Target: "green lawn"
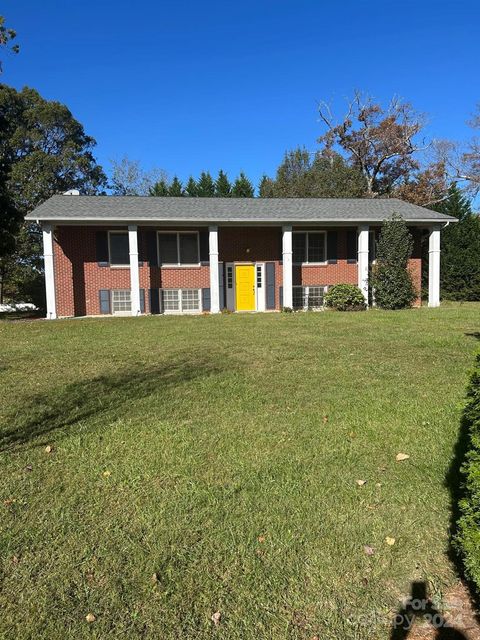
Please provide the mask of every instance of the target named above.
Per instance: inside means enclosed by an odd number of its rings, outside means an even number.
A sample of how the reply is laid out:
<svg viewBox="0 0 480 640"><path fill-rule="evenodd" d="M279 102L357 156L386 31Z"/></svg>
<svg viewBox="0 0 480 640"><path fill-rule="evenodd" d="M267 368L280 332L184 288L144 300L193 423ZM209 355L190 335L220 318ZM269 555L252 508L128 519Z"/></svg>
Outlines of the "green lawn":
<svg viewBox="0 0 480 640"><path fill-rule="evenodd" d="M480 304L398 312L275 314L8 322L0 323L1 556L0 637L11 639L119 638L186 639L306 639L385 638L388 622L413 580L425 580L440 594L456 577L448 556L451 492L448 470L453 461L465 386L480 327ZM411 455L404 463L394 460L399 451ZM220 610L220 624L215 626L210 616ZM366 556L363 545L371 545L376 553ZM91 612L97 619L89 624L84 617ZM396 538L393 546L386 545L386 536Z"/></svg>

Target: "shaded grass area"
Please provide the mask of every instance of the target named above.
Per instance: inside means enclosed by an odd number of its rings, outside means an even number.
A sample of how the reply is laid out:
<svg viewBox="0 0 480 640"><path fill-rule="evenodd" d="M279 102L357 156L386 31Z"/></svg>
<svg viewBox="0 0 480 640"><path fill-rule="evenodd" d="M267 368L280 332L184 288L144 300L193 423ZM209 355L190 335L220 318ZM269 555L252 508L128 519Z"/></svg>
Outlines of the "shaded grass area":
<svg viewBox="0 0 480 640"><path fill-rule="evenodd" d="M208 317L117 319L0 324L0 437L2 485L0 635L18 638L272 638L384 638L400 597L408 593L411 581L424 580L439 594L455 577L448 556L451 482L445 480L454 456L466 378L479 327L480 305L451 305L440 309L358 314L284 314ZM218 628L209 619L216 610L222 613ZM400 450L411 457L401 464L394 460ZM363 553L366 543L374 548L374 556ZM84 618L90 611L97 619L89 625ZM394 546L385 544L385 536L395 537ZM361 488L356 479L368 480Z"/></svg>

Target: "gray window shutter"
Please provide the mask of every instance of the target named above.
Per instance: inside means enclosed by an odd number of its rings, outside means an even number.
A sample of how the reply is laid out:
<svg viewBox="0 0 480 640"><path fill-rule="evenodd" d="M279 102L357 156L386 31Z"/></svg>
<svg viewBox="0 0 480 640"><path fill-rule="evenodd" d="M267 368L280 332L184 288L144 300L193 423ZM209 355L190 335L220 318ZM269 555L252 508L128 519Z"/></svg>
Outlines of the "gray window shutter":
<svg viewBox="0 0 480 640"><path fill-rule="evenodd" d="M337 264L337 255L338 235L336 230L327 230L327 259L328 263L333 264Z"/></svg>
<svg viewBox="0 0 480 640"><path fill-rule="evenodd" d="M223 263L219 263L219 304L220 310L224 309L226 305L225 303L224 280L224 265Z"/></svg>
<svg viewBox="0 0 480 640"><path fill-rule="evenodd" d="M266 262L266 309L275 309L275 263L271 262Z"/></svg>
<svg viewBox="0 0 480 640"><path fill-rule="evenodd" d="M110 294L110 290L99 290L99 305L101 314L111 314Z"/></svg>
<svg viewBox="0 0 480 640"><path fill-rule="evenodd" d="M209 231L200 231L199 235L200 255L200 262L209 262Z"/></svg>
<svg viewBox="0 0 480 640"><path fill-rule="evenodd" d="M349 229L347 232L347 263L353 264L357 264L357 250L358 252L357 243L357 233L356 229Z"/></svg>
<svg viewBox="0 0 480 640"><path fill-rule="evenodd" d="M158 266L158 256L157 237L157 233L155 229L151 229L147 231L146 238L147 251L148 261L150 266Z"/></svg>
<svg viewBox="0 0 480 640"><path fill-rule="evenodd" d="M140 311L143 315L145 312L145 289L140 289Z"/></svg>
<svg viewBox="0 0 480 640"><path fill-rule="evenodd" d="M158 289L150 289L150 313L153 314L159 314L160 312L160 290Z"/></svg>
<svg viewBox="0 0 480 640"><path fill-rule="evenodd" d="M202 288L201 293L202 291L202 310L205 311L210 311L211 307L210 288Z"/></svg>
<svg viewBox="0 0 480 640"><path fill-rule="evenodd" d="M283 307L283 286L280 286L279 289L279 295L280 309L284 308Z"/></svg>
<svg viewBox="0 0 480 640"><path fill-rule="evenodd" d="M97 262L99 267L108 267L109 265L108 237L108 232L103 230L96 232L96 256Z"/></svg>

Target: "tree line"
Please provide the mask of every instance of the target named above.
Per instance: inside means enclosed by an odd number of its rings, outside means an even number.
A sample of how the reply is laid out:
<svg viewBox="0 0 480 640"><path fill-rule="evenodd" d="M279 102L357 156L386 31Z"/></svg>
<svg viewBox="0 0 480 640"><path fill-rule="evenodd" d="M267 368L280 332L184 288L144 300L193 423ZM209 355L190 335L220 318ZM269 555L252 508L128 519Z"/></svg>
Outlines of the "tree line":
<svg viewBox="0 0 480 640"><path fill-rule="evenodd" d="M417 112L409 103L395 98L385 106L356 91L341 118L337 118L329 105L320 102L319 115L322 130L312 151L302 147L287 151L272 178L264 174L257 188L257 195L262 198L315 197L375 198L396 197L455 216L460 220L442 233L442 296L451 298L480 300L480 220L472 210L472 199L480 190L480 143L474 132L480 128L480 109L471 120L472 138L465 148L449 141L425 140L425 117ZM231 183L225 171L220 170L214 179L209 171L203 171L196 179L192 176L184 183L175 175L171 181L162 169L145 171L138 162L125 158L113 162L109 177L93 156L96 143L64 104L43 98L35 89L25 88L20 91L0 83L0 298L39 300L43 294L40 228L24 222L24 215L54 194L74 188L85 194L145 195L155 197L254 197L256 188L243 171ZM0 15L0 49L14 53L18 52L14 31L7 27Z"/></svg>

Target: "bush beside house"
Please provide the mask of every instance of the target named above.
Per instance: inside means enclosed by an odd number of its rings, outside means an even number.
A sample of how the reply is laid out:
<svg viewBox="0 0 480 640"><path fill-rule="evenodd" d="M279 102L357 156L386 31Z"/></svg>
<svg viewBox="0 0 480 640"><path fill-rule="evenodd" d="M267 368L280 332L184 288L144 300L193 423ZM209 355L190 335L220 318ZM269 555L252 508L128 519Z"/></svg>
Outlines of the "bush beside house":
<svg viewBox="0 0 480 640"><path fill-rule="evenodd" d="M462 470L464 479L463 496L459 503L460 515L457 531L454 542L463 562L466 575L475 585L480 595L480 352L476 358L476 366L470 380L467 394L468 402L463 415L464 419L464 428L468 429L469 447Z"/></svg>
<svg viewBox="0 0 480 640"><path fill-rule="evenodd" d="M330 287L325 297L325 304L326 306L339 311L353 311L364 310L366 307L365 299L359 287L351 284L338 284Z"/></svg>

